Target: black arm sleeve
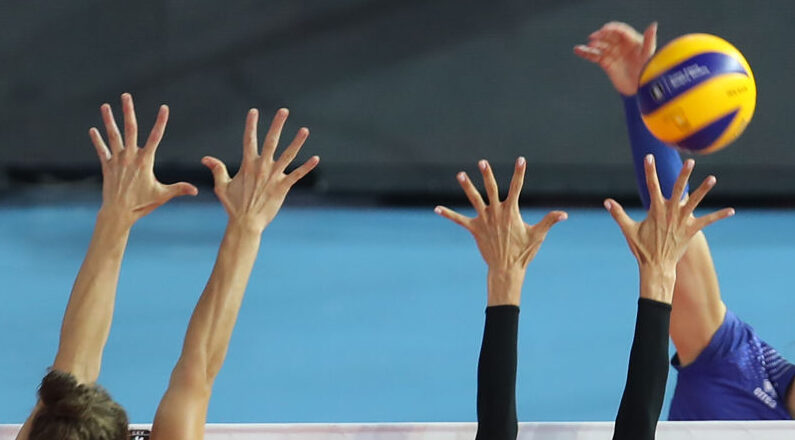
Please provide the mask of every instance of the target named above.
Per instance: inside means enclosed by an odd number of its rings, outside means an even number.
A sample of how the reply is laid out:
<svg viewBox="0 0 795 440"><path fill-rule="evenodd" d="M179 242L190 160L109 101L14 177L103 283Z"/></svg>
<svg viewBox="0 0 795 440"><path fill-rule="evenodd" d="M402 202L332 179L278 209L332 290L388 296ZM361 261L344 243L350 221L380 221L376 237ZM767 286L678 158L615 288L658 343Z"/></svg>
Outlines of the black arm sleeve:
<svg viewBox="0 0 795 440"><path fill-rule="evenodd" d="M507 305L488 307L486 311L486 320L478 367L478 380L477 403L478 425L476 440L516 440L518 430L515 393L517 364L517 347L519 307Z"/></svg>
<svg viewBox="0 0 795 440"><path fill-rule="evenodd" d="M613 440L651 440L655 438L655 430L662 408L668 372L668 348L671 305L647 299L639 298L638 311L633 344L631 350L626 385L616 419Z"/></svg>

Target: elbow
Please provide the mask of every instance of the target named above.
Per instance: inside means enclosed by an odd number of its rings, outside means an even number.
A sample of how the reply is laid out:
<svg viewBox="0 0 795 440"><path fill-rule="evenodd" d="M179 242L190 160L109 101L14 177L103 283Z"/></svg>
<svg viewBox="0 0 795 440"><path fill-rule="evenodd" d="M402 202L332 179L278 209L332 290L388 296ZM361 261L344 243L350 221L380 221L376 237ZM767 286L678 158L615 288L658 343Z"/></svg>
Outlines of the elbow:
<svg viewBox="0 0 795 440"><path fill-rule="evenodd" d="M200 394L210 395L217 372L210 368L207 359L200 356L181 357L172 373L170 381L170 387L177 387L181 389L187 389Z"/></svg>

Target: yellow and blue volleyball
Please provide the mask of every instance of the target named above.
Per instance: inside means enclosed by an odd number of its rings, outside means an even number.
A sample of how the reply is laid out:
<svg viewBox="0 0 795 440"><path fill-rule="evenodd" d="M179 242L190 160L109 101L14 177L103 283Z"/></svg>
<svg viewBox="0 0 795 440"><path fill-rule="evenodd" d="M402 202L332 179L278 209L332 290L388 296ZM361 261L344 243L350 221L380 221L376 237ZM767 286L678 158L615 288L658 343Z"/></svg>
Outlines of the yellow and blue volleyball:
<svg viewBox="0 0 795 440"><path fill-rule="evenodd" d="M643 121L651 133L663 142L691 152L707 154L724 148L741 134L753 116L756 104L756 85L751 69L741 52L728 42L716 36L707 34L688 34L673 40L657 52L644 67L640 77L637 98Z"/></svg>

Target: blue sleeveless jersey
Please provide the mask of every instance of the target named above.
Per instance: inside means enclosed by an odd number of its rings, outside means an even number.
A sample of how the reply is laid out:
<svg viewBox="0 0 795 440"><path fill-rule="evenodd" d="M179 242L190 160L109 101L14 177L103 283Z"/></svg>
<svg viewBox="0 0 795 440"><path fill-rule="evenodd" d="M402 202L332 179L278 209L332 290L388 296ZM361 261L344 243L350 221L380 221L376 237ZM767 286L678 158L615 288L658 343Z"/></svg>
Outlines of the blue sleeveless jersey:
<svg viewBox="0 0 795 440"><path fill-rule="evenodd" d="M672 364L678 371L678 378L669 415L669 420L791 420L786 403L786 394L795 377L795 366L783 359L777 351L758 338L752 327L742 321L730 311L727 311L724 321L707 346L692 364L682 367L679 363L678 357L674 356Z"/></svg>

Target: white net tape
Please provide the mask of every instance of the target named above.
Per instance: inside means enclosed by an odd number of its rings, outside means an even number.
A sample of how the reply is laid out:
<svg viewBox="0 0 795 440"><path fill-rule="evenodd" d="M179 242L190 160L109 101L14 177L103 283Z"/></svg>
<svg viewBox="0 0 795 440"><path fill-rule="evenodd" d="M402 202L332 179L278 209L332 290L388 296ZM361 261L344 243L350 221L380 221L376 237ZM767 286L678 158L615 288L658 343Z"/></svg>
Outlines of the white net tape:
<svg viewBox="0 0 795 440"><path fill-rule="evenodd" d="M396 424L207 424L205 440L211 440L406 440L474 440L476 425L472 423L402 423ZM795 422L660 422L657 433L657 440L795 440ZM596 422L592 423L520 423L518 440L610 440L612 432L612 423ZM0 440L13 440L20 425L0 425ZM134 425L144 428L148 425Z"/></svg>

